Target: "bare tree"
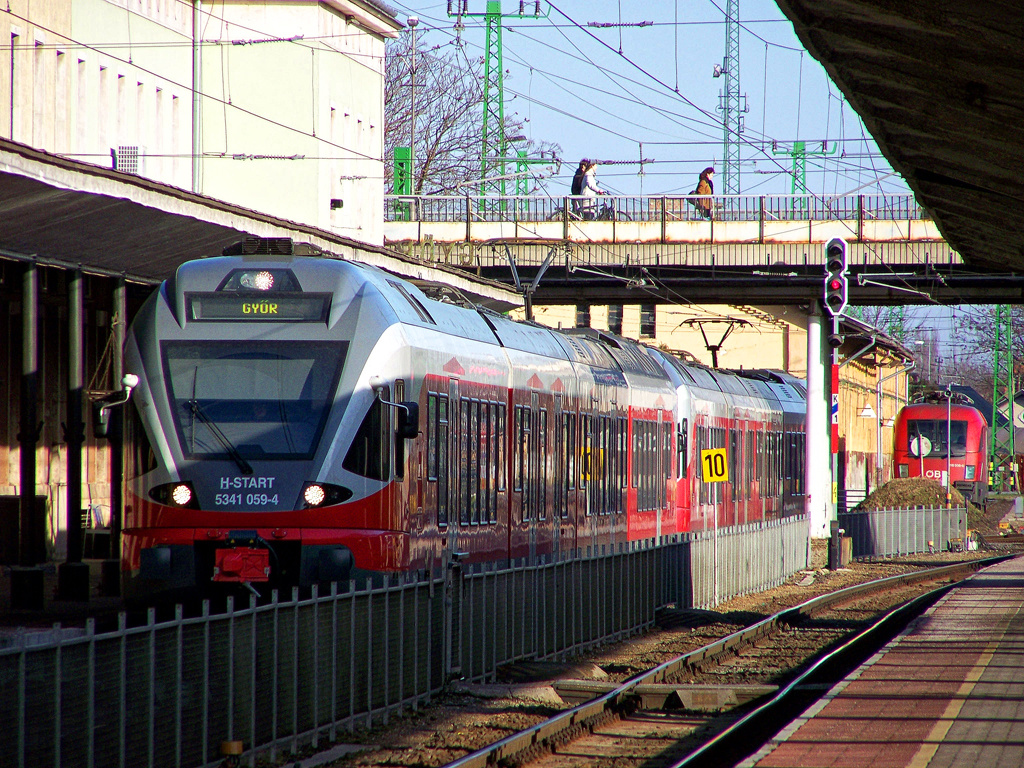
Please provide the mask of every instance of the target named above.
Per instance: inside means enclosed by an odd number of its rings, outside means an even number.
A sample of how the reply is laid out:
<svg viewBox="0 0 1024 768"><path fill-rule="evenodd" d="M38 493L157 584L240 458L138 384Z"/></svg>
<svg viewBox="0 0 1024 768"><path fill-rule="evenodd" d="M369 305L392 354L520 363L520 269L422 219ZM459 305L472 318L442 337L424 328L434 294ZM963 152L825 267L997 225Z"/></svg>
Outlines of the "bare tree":
<svg viewBox="0 0 1024 768"><path fill-rule="evenodd" d="M992 395L994 384L995 350L997 335L997 308L993 305L972 305L958 309L956 325L956 341L958 361L955 367L958 375L965 378L969 376L980 380L974 387L988 396ZM1024 360L1024 306L1012 305L1011 310L1010 344L1012 356L1012 368L1015 388L1019 388L1024 374L1019 361Z"/></svg>
<svg viewBox="0 0 1024 768"><path fill-rule="evenodd" d="M407 32L388 43L385 80L385 158L389 162L393 159L395 147L409 146L415 125L413 194L457 194L465 191L464 183L479 179L481 170L483 103L483 62L480 58L469 59L462 48L453 45L442 47L424 45L427 35L421 32L416 41L416 50L413 56L411 33ZM558 145L547 142L520 141L515 147L535 156L542 152L555 158L561 153ZM515 116L506 115L504 129L507 138L522 134L524 122ZM388 174L386 184L388 191L393 193L393 178ZM411 96L415 81L415 100Z"/></svg>

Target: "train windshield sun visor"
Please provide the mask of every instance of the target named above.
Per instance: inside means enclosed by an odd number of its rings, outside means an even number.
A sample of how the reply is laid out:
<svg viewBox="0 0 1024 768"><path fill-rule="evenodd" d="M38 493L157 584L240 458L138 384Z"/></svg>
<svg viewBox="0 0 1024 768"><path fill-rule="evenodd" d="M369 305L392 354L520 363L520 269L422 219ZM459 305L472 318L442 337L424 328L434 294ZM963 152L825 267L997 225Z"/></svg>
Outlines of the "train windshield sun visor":
<svg viewBox="0 0 1024 768"><path fill-rule="evenodd" d="M254 342L241 347L235 342L164 342L161 349L176 435L183 455L188 458L222 457L233 461L244 471L249 461L271 459L311 459L322 433L332 403L347 350L347 343Z"/></svg>

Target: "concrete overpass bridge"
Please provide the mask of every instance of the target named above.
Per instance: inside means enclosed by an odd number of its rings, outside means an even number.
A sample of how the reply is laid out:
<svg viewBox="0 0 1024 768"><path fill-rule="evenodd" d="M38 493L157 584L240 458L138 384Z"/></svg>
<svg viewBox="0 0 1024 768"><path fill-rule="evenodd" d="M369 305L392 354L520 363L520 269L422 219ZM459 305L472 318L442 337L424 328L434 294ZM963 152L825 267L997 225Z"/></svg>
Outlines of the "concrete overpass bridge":
<svg viewBox="0 0 1024 768"><path fill-rule="evenodd" d="M459 267L483 277L512 283L512 261L522 283L529 286L544 263L548 264L532 298L539 303L624 303L642 300L675 300L681 292L694 301L797 304L821 297L825 243L837 236L847 240L851 275L850 303L866 305L991 303L1019 303L1024 295L1024 275L971 266L944 241L935 223L910 195L851 195L832 197L776 195L768 196L715 196L711 219L700 215L693 196L600 197L595 220L574 213L574 199L530 196L488 197L392 196L386 202L385 245L419 261Z"/></svg>

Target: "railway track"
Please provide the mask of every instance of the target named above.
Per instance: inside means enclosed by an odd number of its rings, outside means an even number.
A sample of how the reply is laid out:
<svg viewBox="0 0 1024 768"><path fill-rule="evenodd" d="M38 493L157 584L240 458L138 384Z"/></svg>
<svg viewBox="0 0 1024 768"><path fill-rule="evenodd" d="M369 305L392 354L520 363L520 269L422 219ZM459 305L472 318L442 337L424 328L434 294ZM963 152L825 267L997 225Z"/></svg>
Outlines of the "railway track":
<svg viewBox="0 0 1024 768"><path fill-rule="evenodd" d="M686 767L731 765L749 754L893 636L949 588L988 560L942 567L865 583L810 600L623 682L598 684L575 681L555 681L554 688L569 699L591 696L590 700L449 764L448 768L479 768L496 764L551 768L563 766L671 766Z"/></svg>
<svg viewBox="0 0 1024 768"><path fill-rule="evenodd" d="M565 766L730 766L742 757L734 747L750 752L830 688L832 683L893 636L945 589L993 559L964 562L879 579L820 596L777 613L636 674L625 664L618 679L588 680L564 677L549 684L567 701L569 708L553 713L551 704L529 699L486 701L469 696L464 704L474 712L461 720L453 716L424 713L420 729L434 730L425 740L411 735L375 734L381 740L372 750L337 763L341 765L446 766L450 768L473 768L494 765L558 768Z"/></svg>

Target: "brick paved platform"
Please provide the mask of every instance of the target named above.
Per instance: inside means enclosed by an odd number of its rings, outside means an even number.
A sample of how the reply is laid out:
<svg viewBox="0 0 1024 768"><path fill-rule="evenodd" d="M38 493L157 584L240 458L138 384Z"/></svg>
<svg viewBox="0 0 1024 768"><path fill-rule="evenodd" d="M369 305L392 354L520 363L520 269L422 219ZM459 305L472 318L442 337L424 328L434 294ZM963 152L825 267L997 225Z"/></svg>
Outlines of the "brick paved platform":
<svg viewBox="0 0 1024 768"><path fill-rule="evenodd" d="M775 738L774 742L740 765L761 768L994 768L1024 765L1024 560L1019 557L984 569L941 599L902 634L838 685Z"/></svg>

